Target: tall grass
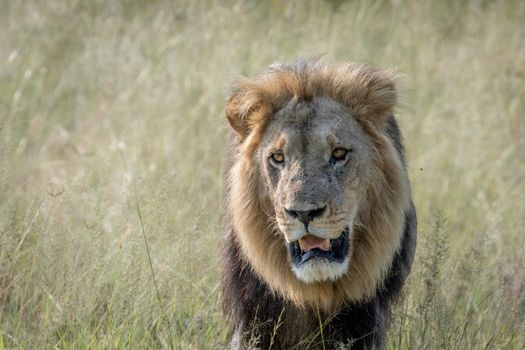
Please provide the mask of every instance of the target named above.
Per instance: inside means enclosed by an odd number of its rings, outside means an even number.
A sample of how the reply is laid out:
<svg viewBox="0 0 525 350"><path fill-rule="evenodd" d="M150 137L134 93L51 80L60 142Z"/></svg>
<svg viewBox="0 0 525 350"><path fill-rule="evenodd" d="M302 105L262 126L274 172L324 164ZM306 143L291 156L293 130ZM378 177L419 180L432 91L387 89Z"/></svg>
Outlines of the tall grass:
<svg viewBox="0 0 525 350"><path fill-rule="evenodd" d="M20 1L0 0L0 291L0 348L166 348L172 333L174 348L219 349L226 347L228 331L220 306L219 219L226 127L223 110L226 87L233 76L255 74L272 62L325 53L327 61L351 60L399 70L404 76L401 82L408 107L397 113L405 136L413 190L420 223L417 257L405 296L395 310L388 342L390 349L520 349L525 347L525 78L525 3L521 1L288 1L100 1ZM142 234L147 235L160 301L169 323L160 309ZM138 201L144 226L143 232L135 205Z"/></svg>

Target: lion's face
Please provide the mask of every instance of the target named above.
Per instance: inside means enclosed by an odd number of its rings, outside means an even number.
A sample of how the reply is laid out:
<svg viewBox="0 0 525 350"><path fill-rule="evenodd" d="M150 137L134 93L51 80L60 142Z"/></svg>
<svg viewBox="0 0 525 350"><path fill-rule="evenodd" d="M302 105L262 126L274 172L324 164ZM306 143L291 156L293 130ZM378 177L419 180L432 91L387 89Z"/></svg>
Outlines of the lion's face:
<svg viewBox="0 0 525 350"><path fill-rule="evenodd" d="M273 66L256 78L239 80L226 105L226 117L234 132L231 141L227 196L228 216L232 224L231 234L240 247L242 255L261 279L273 290L298 305L311 304L326 310L333 310L347 300L361 301L374 296L386 275L401 244L406 209L411 201L407 175L400 155L387 131L388 121L392 117L396 101L396 89L391 74L366 66L351 64L329 65L303 61L295 64Z"/></svg>
<svg viewBox="0 0 525 350"><path fill-rule="evenodd" d="M336 280L346 273L350 262L352 247L352 235L359 204L366 188L366 175L369 168L370 158L369 141L359 124L352 117L348 108L328 98L317 97L312 100L299 102L291 101L274 116L268 125L257 153L257 158L263 174L265 186L274 208L276 222L288 247L289 264L297 277L305 282Z"/></svg>

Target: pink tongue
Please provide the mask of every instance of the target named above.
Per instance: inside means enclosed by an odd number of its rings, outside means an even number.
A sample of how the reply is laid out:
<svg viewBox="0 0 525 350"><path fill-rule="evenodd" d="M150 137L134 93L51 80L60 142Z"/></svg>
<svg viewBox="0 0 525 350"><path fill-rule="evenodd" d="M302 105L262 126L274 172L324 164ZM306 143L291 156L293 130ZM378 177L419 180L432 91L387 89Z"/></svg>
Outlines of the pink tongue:
<svg viewBox="0 0 525 350"><path fill-rule="evenodd" d="M320 250L328 251L330 248L330 243L328 239L319 238L319 237L310 234L305 236L299 240L300 246L303 251L307 252L315 248L322 249Z"/></svg>

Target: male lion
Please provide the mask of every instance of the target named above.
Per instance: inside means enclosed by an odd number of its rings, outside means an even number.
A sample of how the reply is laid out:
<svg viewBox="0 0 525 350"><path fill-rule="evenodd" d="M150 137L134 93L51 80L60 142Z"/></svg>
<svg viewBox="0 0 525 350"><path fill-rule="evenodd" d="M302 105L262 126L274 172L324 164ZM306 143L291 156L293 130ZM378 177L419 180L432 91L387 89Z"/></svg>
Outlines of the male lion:
<svg viewBox="0 0 525 350"><path fill-rule="evenodd" d="M358 64L324 64L318 61L300 61L290 64L274 65L257 78L239 80L227 102L226 115L233 130L229 150L224 228L223 277L223 296L224 308L233 327L232 348L288 349L321 348L384 349L390 304L399 294L412 265L416 239L416 214L412 201L399 129L393 115L396 99L396 90L390 73Z"/></svg>

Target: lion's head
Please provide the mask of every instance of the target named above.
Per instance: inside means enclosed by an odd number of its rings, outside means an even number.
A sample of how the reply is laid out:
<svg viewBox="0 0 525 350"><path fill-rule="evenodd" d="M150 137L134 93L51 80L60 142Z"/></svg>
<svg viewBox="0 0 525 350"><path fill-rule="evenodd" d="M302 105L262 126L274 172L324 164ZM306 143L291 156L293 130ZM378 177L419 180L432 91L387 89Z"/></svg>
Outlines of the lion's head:
<svg viewBox="0 0 525 350"><path fill-rule="evenodd" d="M392 114L396 101L396 92L390 74L366 66L350 64L332 65L304 61L295 64L274 66L257 78L240 80L227 105L227 118L237 134L237 155L230 173L230 211L236 234L244 255L252 267L271 288L299 305L315 305L327 310L336 307L345 300L360 301L372 296L380 285L400 244L405 209L408 205L409 191L407 179L401 160L385 130L387 118Z"/></svg>

